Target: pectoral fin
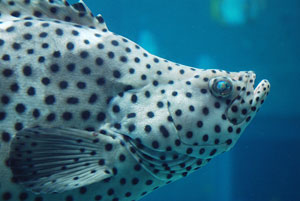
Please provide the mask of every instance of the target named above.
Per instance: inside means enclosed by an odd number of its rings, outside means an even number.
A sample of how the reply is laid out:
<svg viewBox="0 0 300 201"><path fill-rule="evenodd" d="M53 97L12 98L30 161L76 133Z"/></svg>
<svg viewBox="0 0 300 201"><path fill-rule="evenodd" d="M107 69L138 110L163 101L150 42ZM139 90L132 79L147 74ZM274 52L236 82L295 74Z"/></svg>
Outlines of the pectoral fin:
<svg viewBox="0 0 300 201"><path fill-rule="evenodd" d="M112 176L113 153L118 144L117 140L109 136L98 133L85 131L76 129L52 128L44 128L38 127L25 129L17 133L11 145L10 159L12 172L17 181L25 186L25 188L36 193L57 193L62 192L103 180Z"/></svg>

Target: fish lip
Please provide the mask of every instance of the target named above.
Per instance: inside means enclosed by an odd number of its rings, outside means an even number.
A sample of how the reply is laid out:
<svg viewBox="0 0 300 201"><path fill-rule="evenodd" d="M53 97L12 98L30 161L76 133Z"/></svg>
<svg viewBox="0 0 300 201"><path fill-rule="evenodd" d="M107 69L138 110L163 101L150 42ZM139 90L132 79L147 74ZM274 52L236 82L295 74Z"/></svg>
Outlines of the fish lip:
<svg viewBox="0 0 300 201"><path fill-rule="evenodd" d="M243 76L245 85L245 89L240 92L231 102L228 106L226 112L226 117L228 118L229 122L236 126L241 124L245 122L246 119L256 113L261 106L261 105L264 101L266 96L267 96L270 89L270 84L267 80L263 80L259 82L259 84L255 87L254 87L256 79L256 74L252 71L247 71ZM240 109L247 109L247 113L243 114L240 112L236 113L232 113L231 108L233 105L237 105L239 108L238 112L242 110Z"/></svg>
<svg viewBox="0 0 300 201"><path fill-rule="evenodd" d="M253 100L251 105L252 107L256 107L259 108L263 103L266 97L269 93L270 89L270 84L268 80L264 79L257 85L257 86L254 90ZM258 107L257 106L260 106Z"/></svg>

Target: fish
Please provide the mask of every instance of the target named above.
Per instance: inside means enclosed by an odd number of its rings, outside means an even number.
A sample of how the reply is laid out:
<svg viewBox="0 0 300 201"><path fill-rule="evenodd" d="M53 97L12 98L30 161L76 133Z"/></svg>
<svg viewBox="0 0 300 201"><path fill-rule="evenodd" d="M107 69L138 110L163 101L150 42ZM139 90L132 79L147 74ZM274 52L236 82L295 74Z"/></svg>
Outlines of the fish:
<svg viewBox="0 0 300 201"><path fill-rule="evenodd" d="M270 91L270 83L264 79L255 87L256 74L251 71L230 72L217 69L203 69L181 65L151 54L134 42L110 31L101 15L94 16L83 0L71 5L65 0L0 0L0 125L1 130L0 149L0 200L61 201L128 201L137 200L159 188L189 175L205 165L214 157L231 149L261 107Z"/></svg>

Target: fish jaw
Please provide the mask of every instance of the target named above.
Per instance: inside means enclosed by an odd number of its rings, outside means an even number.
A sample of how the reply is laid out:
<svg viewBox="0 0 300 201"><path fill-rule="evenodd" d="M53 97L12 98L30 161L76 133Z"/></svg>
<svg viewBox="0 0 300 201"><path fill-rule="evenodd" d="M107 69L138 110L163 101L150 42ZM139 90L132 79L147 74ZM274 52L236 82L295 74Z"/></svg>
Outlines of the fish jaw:
<svg viewBox="0 0 300 201"><path fill-rule="evenodd" d="M241 76L245 80L246 84L244 88L242 88L240 93L232 102L229 106L227 110L226 115L230 122L234 125L241 125L245 124L244 127L250 123L250 121L255 115L264 102L270 90L270 84L268 80L263 80L258 84L256 88L254 88L255 83L256 75L252 70L247 72L241 72L244 74Z"/></svg>

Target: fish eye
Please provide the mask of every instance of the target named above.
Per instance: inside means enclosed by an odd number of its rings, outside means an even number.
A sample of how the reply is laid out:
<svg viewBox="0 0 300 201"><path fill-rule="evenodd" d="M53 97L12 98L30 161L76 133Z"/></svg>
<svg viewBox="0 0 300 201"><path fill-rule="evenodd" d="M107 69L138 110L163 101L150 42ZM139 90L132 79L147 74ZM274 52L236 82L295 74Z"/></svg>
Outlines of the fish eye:
<svg viewBox="0 0 300 201"><path fill-rule="evenodd" d="M213 78L215 79L211 80L210 87L212 92L215 96L222 97L226 97L230 95L233 89L233 85L231 80L227 78L223 77L221 78Z"/></svg>

